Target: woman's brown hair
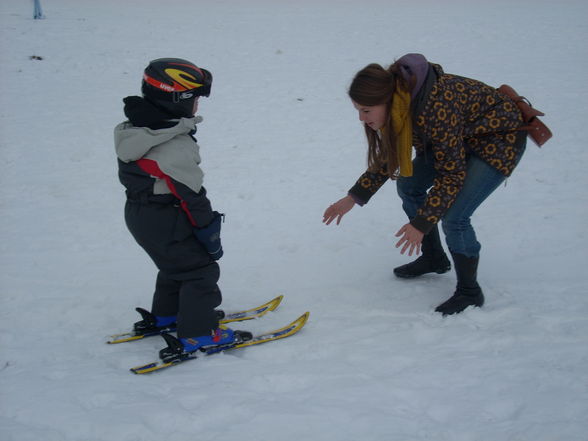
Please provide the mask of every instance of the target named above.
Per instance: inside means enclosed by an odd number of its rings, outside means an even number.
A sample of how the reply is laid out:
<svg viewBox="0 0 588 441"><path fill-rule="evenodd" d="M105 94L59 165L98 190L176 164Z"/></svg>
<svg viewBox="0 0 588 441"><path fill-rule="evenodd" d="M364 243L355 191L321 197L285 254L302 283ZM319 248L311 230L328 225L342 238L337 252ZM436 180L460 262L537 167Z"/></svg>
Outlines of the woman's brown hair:
<svg viewBox="0 0 588 441"><path fill-rule="evenodd" d="M348 95L355 103L364 106L372 106L386 104L388 115L391 108L393 94L398 86L410 91L412 87L400 73L398 65L392 64L387 70L378 64L371 63L356 74L349 88ZM396 137L392 128L391 118L387 118L384 127L380 129L380 134L365 124L364 127L368 143L368 170L374 173L382 171L385 167L389 176L393 179L397 178L399 168L396 141Z"/></svg>

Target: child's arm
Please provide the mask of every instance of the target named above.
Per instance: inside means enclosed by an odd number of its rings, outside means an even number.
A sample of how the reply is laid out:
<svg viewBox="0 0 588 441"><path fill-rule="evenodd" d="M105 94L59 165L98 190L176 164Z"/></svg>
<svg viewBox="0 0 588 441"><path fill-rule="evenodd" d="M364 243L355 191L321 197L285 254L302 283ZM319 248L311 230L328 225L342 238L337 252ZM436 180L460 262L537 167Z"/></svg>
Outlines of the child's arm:
<svg viewBox="0 0 588 441"><path fill-rule="evenodd" d="M175 189L174 195L180 199L180 204L193 226L197 228L202 228L207 226L210 224L214 217L212 208L205 188L201 187L200 192L196 193L187 186L172 179Z"/></svg>
<svg viewBox="0 0 588 441"><path fill-rule="evenodd" d="M174 180L174 187L176 191L176 195L181 201L181 207L187 213L191 223L194 227L194 233L197 239L205 248L213 260L217 260L221 258L223 254L223 250L220 237L221 225L224 215L212 210L210 202L207 197L205 188L202 186L200 192L196 193L186 186Z"/></svg>
<svg viewBox="0 0 588 441"><path fill-rule="evenodd" d="M206 194L206 189L200 185L198 193L188 186L174 179L162 171L156 161L144 158L137 161L137 165L145 172L154 177L163 180L173 195L179 199L181 208L186 214L190 222L194 228L194 233L197 239L206 249L212 259L217 261L223 254L220 236L221 224L223 215L213 211L209 200Z"/></svg>
<svg viewBox="0 0 588 441"><path fill-rule="evenodd" d="M200 187L199 191L197 192L186 185L176 180L162 171L157 162L151 159L144 158L137 161L138 166L145 172L154 177L164 180L172 194L180 200L181 207L194 227L199 228L206 227L213 219L213 211L204 187Z"/></svg>

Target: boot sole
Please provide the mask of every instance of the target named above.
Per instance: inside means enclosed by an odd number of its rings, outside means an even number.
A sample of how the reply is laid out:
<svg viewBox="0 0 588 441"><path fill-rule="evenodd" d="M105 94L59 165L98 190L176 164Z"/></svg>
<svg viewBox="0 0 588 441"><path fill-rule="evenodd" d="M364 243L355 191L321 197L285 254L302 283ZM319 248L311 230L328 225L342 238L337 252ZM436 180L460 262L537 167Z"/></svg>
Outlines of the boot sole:
<svg viewBox="0 0 588 441"><path fill-rule="evenodd" d="M394 273L398 278L409 279L416 278L426 274L436 273L437 274L443 274L451 270L451 266L444 268L417 274L413 274L397 272L394 269Z"/></svg>

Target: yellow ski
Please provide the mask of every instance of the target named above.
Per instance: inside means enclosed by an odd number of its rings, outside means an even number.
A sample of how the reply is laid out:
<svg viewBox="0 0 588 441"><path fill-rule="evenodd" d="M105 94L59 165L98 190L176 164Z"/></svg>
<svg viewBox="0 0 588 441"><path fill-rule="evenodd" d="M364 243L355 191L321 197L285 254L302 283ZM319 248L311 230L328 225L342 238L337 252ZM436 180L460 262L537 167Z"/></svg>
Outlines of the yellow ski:
<svg viewBox="0 0 588 441"><path fill-rule="evenodd" d="M220 323L223 324L254 319L261 317L268 312L273 311L278 307L283 299L284 295L280 295L266 303L257 307L246 310L239 311L228 313L224 313L224 311L218 311L220 318ZM160 335L163 333L175 332L175 325L172 326L146 333L138 334L133 331L119 334L112 335L107 342L109 344L115 344L139 340L148 337Z"/></svg>
<svg viewBox="0 0 588 441"><path fill-rule="evenodd" d="M214 346L206 348L201 351L181 354L174 360L166 362L157 361L129 369L136 374L145 374L171 367L180 363L198 358L199 355L210 355L226 351L238 349L261 344L285 338L298 333L304 326L308 320L310 312L307 312L289 324L279 329L256 335L236 343L226 345ZM234 332L239 333L239 331Z"/></svg>

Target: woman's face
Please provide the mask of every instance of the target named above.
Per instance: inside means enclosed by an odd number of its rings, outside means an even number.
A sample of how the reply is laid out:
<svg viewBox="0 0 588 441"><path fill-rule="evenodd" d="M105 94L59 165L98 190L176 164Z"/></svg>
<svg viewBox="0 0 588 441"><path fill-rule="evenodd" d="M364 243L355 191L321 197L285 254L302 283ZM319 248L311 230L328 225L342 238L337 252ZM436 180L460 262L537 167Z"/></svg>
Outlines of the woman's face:
<svg viewBox="0 0 588 441"><path fill-rule="evenodd" d="M386 104L382 104L373 106L364 106L352 101L354 106L359 113L359 120L368 126L373 130L376 131L384 127L387 117L388 117L387 106Z"/></svg>

